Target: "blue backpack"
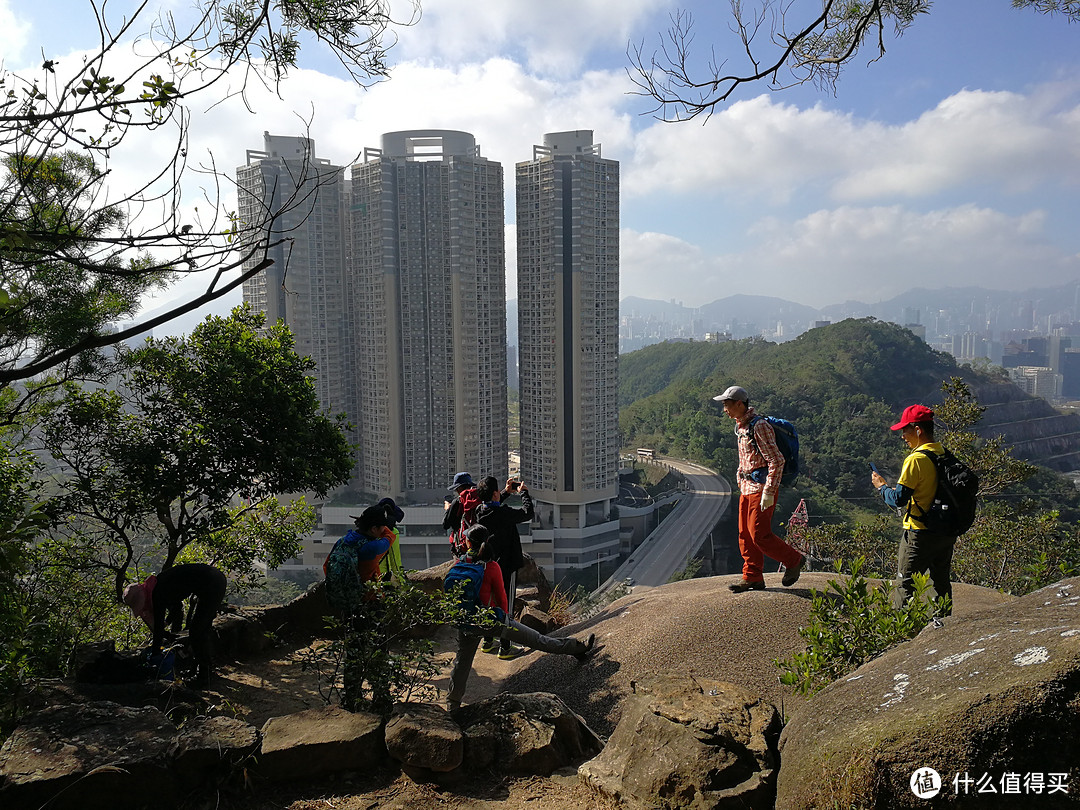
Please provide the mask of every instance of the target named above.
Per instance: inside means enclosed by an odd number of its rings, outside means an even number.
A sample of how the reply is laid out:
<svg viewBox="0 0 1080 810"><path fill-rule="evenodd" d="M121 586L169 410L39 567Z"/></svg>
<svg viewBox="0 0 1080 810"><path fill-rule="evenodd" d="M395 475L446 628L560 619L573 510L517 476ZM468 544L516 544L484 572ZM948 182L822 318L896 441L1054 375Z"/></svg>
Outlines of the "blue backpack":
<svg viewBox="0 0 1080 810"><path fill-rule="evenodd" d="M475 613L479 602L480 587L485 573L485 562L470 562L462 560L455 563L448 572L444 580L444 591L450 593L456 588L460 588L459 606L465 613L471 615Z"/></svg>
<svg viewBox="0 0 1080 810"><path fill-rule="evenodd" d="M780 482L780 486L792 486L799 475L799 438L795 426L789 421L781 418L770 416L755 416L750 425L749 439L759 453L754 434L754 427L757 421L763 419L773 427L777 446L785 462Z"/></svg>

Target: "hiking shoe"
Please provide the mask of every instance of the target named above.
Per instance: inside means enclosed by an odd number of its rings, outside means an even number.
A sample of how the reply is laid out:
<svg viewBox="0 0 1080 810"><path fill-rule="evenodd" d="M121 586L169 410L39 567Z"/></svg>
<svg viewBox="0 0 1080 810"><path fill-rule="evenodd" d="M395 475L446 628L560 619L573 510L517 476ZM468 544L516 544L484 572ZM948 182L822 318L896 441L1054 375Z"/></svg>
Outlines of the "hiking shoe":
<svg viewBox="0 0 1080 810"><path fill-rule="evenodd" d="M481 653L494 654L500 651L500 643L495 640L489 640L485 639L482 644L481 649Z"/></svg>
<svg viewBox="0 0 1080 810"><path fill-rule="evenodd" d="M579 662L584 663L596 652L595 639L595 634L591 633L588 637L585 643L585 648L582 652L575 654L575 656Z"/></svg>
<svg viewBox="0 0 1080 810"><path fill-rule="evenodd" d="M728 585L729 590L735 593L742 593L751 590L765 590L765 584L763 580L751 581L743 579L738 582Z"/></svg>
<svg viewBox="0 0 1080 810"><path fill-rule="evenodd" d="M526 651L522 647L511 646L509 649L499 651L498 658L501 660L512 660L524 655Z"/></svg>
<svg viewBox="0 0 1080 810"><path fill-rule="evenodd" d="M806 563L806 556L801 556L798 565L794 567L786 569L782 581L782 586L789 587L797 582Z"/></svg>

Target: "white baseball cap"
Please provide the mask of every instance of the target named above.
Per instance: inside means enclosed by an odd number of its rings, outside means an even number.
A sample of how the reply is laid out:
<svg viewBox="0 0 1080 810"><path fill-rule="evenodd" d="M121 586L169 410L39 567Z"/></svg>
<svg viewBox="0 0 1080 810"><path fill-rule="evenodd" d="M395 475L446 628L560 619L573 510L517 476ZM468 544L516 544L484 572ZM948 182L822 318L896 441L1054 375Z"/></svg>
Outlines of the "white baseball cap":
<svg viewBox="0 0 1080 810"><path fill-rule="evenodd" d="M728 388L721 394L713 398L715 401L722 402L732 400L748 403L749 398L745 389L737 385L733 385Z"/></svg>

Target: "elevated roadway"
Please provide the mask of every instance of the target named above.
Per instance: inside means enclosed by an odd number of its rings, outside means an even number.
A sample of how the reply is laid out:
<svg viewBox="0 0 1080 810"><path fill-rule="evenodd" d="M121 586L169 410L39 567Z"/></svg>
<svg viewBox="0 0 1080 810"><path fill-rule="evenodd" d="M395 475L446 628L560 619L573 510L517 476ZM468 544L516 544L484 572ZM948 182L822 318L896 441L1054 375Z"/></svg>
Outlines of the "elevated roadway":
<svg viewBox="0 0 1080 810"><path fill-rule="evenodd" d="M598 595L631 578L635 586L655 586L665 584L673 574L685 568L689 560L693 558L709 534L732 504L732 493L729 481L714 471L694 463L668 458L656 459L682 473L687 481L687 489L679 491L675 508L598 590Z"/></svg>

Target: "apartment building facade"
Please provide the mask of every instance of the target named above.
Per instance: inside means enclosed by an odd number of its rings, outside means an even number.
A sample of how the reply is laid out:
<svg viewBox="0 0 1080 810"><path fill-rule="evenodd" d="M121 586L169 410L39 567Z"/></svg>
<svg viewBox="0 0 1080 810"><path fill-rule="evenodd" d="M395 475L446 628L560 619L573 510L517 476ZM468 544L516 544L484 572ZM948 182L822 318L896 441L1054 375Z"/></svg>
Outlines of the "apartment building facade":
<svg viewBox="0 0 1080 810"><path fill-rule="evenodd" d="M618 491L618 429L617 390L619 323L619 163L603 157L589 130L547 133L541 145L534 146L532 159L516 165L516 199L521 465L521 474L537 501L537 519L532 534L534 542L551 543L553 574L558 581L567 576L596 579L605 566L615 567L619 541L619 524L614 506Z"/></svg>

